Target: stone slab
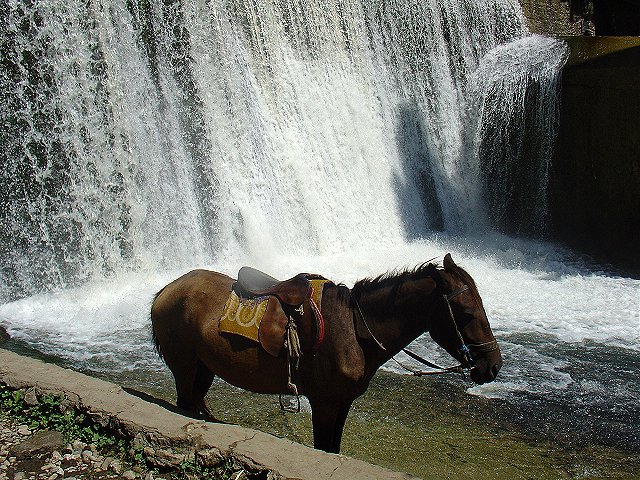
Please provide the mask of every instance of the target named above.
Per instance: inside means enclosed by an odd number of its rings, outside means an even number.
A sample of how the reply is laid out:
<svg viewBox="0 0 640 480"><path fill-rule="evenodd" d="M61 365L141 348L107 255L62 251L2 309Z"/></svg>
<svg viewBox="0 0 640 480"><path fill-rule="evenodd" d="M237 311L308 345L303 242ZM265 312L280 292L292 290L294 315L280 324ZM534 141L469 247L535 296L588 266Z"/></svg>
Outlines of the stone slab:
<svg viewBox="0 0 640 480"><path fill-rule="evenodd" d="M117 385L51 364L17 354L0 348L0 382L12 388L28 389L34 387L43 392L64 393L80 408L98 419L124 430L130 435L142 432L154 447L189 446L194 453L218 451L250 466L270 470L280 477L305 480L340 479L356 480L361 479L403 479L416 478L407 474L395 472L349 457L322 452L291 441L254 430L234 425L208 423L180 415L128 393Z"/></svg>

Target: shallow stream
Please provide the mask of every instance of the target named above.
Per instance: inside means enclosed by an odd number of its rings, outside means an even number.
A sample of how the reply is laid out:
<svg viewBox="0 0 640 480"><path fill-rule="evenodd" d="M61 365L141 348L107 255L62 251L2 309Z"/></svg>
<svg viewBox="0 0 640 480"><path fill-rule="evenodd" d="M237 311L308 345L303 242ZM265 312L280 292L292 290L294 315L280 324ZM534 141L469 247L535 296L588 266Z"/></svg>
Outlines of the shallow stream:
<svg viewBox="0 0 640 480"><path fill-rule="evenodd" d="M640 402L638 315L640 281L617 275L554 245L493 235L485 238L436 237L399 248L384 248L326 258L284 258L256 265L281 279L301 271L319 272L344 283L401 266L411 267L446 250L475 277L506 362L496 382L480 387L459 377L418 378L402 375L395 363L389 362L375 378L368 392L355 403L348 420L343 445L343 453L397 470L407 471L426 478L580 478L632 478L638 466ZM104 282L23 299L0 306L0 321L13 338L4 346L75 368L166 400L175 401L171 374L155 355L150 342L148 312L153 293L180 273L161 276L133 277L125 281ZM216 379L208 398L211 409L219 419L255 428L310 445L312 441L308 409L299 414L279 412L277 397L249 394ZM421 355L445 364L451 360L425 335L411 345ZM232 274L241 263L210 267ZM412 364L409 358L398 356L403 363Z"/></svg>

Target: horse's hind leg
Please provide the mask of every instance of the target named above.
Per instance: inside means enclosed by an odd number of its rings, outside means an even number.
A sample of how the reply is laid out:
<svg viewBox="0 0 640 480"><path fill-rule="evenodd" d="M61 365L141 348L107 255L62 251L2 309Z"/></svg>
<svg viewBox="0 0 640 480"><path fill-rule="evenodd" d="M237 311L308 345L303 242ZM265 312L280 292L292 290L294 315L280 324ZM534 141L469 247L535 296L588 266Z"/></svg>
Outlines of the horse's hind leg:
<svg viewBox="0 0 640 480"><path fill-rule="evenodd" d="M174 376L177 396L176 405L180 408L188 412L196 414L199 413L196 408L193 396L193 391L196 374L197 358L195 357L193 362L183 362L179 365L167 363Z"/></svg>
<svg viewBox="0 0 640 480"><path fill-rule="evenodd" d="M192 397L194 405L198 412L206 416L209 421L218 421L211 413L207 406L204 398L210 387L215 376L199 359L198 359L195 377L192 390Z"/></svg>
<svg viewBox="0 0 640 480"><path fill-rule="evenodd" d="M174 349L165 347L162 352L164 361L172 373L174 378L177 397L176 401L176 405L187 414L195 416L199 416L200 412L200 407L198 399L194 395L195 388L198 377L198 370L199 358L192 352L179 352ZM203 379L198 382L203 385ZM165 345L172 345L166 341Z"/></svg>
<svg viewBox="0 0 640 480"><path fill-rule="evenodd" d="M187 362L180 362L180 365L168 365L174 375L177 397L176 403L178 407L198 417L203 416L206 420L213 419L204 400L204 398L213 381L214 374L207 369L195 356Z"/></svg>

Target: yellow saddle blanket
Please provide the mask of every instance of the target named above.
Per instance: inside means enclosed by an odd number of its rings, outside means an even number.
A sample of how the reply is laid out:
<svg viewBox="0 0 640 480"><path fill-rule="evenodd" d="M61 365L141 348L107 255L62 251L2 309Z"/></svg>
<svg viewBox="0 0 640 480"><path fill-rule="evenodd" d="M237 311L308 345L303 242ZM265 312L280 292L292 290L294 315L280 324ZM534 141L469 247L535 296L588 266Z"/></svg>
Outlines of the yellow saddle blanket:
<svg viewBox="0 0 640 480"><path fill-rule="evenodd" d="M285 313L281 310L278 298L272 296L258 297L251 299L242 299L233 291L231 291L222 313L219 324L219 331L222 332L240 335L249 339L259 342L259 331L261 322L267 313L276 315ZM328 282L322 278L317 280L310 280L312 288L312 298L317 306L320 308L324 284Z"/></svg>
<svg viewBox="0 0 640 480"><path fill-rule="evenodd" d="M225 305L222 316L220 320L219 330L222 332L238 334L253 340L258 341L258 334L260 323L267 309L271 297L260 297L255 299L241 300L236 293L232 291Z"/></svg>

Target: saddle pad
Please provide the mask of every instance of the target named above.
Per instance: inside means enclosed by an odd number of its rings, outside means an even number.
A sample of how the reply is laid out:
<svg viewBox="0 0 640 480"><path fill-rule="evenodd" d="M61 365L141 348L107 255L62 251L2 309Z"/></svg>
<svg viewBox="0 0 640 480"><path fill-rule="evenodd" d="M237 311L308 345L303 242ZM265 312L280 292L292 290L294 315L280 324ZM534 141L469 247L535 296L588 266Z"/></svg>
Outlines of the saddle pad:
<svg viewBox="0 0 640 480"><path fill-rule="evenodd" d="M219 331L228 333L237 334L258 342L259 338L258 333L260 324L267 310L267 308L271 297L260 297L253 299L241 300L236 293L232 291L225 305L219 324Z"/></svg>
<svg viewBox="0 0 640 480"><path fill-rule="evenodd" d="M325 283L330 283L330 281L325 279L311 279L310 282L312 289L312 298L316 305L321 309L322 296Z"/></svg>

